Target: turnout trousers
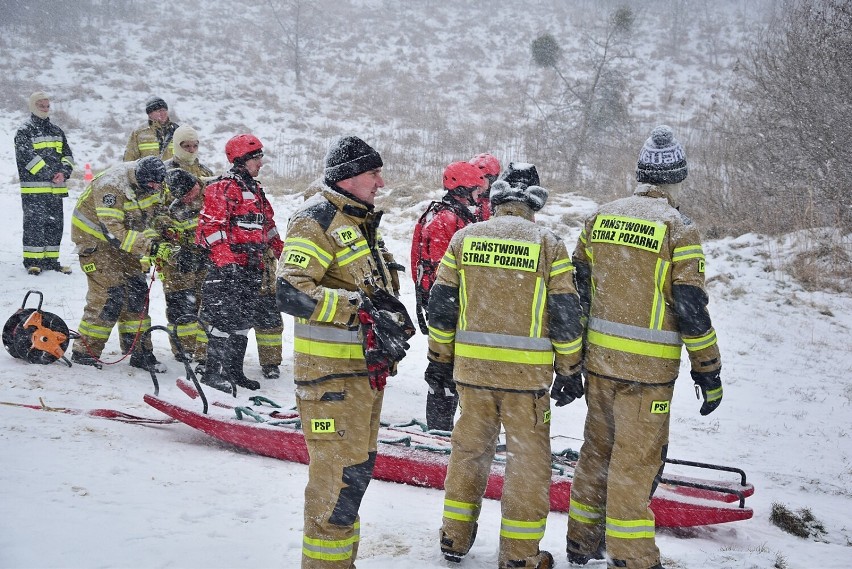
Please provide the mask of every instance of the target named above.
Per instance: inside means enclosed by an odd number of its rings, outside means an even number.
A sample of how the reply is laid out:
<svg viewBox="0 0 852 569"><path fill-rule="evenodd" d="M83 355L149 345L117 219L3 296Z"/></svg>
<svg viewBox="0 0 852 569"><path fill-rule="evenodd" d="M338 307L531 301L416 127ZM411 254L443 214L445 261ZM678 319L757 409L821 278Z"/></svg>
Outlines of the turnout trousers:
<svg viewBox="0 0 852 569"><path fill-rule="evenodd" d="M23 224L23 263L26 268L35 266L45 270L55 270L59 268L59 251L64 228L63 203L63 197L45 192L36 194L22 194Z"/></svg>
<svg viewBox="0 0 852 569"><path fill-rule="evenodd" d="M384 392L371 389L366 373L362 376L327 380L314 384L297 384L296 399L310 459L308 484L305 489L304 528L301 569L354 569L359 540L360 523L358 512L363 497L372 476L376 455L380 416Z"/></svg>
<svg viewBox="0 0 852 569"><path fill-rule="evenodd" d="M458 385L461 413L452 434L452 449L446 478L443 520L441 535L442 547L463 554L467 553L472 544L501 425L505 428L506 450L505 476L501 502L501 523L498 565L502 568L521 565L508 565L512 561L528 561L527 566L534 567L538 561L539 543L544 536L549 506L549 494L551 473L550 424L550 401L548 392L509 392Z"/></svg>
<svg viewBox="0 0 852 569"><path fill-rule="evenodd" d="M660 554L655 542L655 525L653 512L649 508L652 493L661 474L669 437L669 411L675 382L659 385L618 382L588 374L586 389L587 412L583 442L571 490L567 535L568 549L584 555L594 553L605 533L610 567L624 567L630 569L647 569L660 562Z"/></svg>
<svg viewBox="0 0 852 569"><path fill-rule="evenodd" d="M141 335L152 325L148 310L148 285L139 261L134 256L105 244L96 248L87 249L79 253L80 266L87 278L86 304L78 330L81 337L74 341L73 352L90 355L99 358L114 326L118 324L121 348L124 353L129 353L136 343L142 342ZM148 335L140 346L147 352L152 352L152 339Z"/></svg>

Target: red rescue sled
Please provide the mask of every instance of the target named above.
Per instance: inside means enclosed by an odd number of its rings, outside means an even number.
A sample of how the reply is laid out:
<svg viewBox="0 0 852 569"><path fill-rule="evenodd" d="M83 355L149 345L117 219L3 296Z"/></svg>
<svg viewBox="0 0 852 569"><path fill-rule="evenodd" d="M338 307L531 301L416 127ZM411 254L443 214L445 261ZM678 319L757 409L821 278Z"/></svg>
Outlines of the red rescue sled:
<svg viewBox="0 0 852 569"><path fill-rule="evenodd" d="M307 464L310 458L295 411L274 410L258 412L256 403L250 407L238 407L220 400L214 400L208 410L207 399L202 395L205 412L200 413L163 399L156 395L145 395L144 400L153 407L169 416L228 444L268 457ZM716 524L750 519L754 513L745 504L745 499L754 493L754 487L745 481L745 472L734 468L669 459L669 463L713 469L737 474L741 480L728 482L670 475L665 475L651 502L658 527L688 527ZM374 471L375 479L443 490L449 456L449 437L425 432L414 423L407 425L383 427L379 434L380 443ZM574 461L555 454L550 496L551 511L568 511ZM485 494L486 499L500 499L503 485L503 467L498 457L491 470ZM194 399L200 394L190 382L179 378L178 387Z"/></svg>

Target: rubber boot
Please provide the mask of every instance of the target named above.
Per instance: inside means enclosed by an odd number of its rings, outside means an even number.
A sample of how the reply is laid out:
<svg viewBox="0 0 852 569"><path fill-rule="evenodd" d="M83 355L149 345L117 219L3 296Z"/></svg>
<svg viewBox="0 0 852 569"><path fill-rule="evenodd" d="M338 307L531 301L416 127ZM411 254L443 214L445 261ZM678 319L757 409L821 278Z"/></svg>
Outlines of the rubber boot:
<svg viewBox="0 0 852 569"><path fill-rule="evenodd" d="M256 390L260 388L260 382L249 379L244 375L244 362L248 341L247 336L236 334L231 334L228 339L228 350L225 362L225 368L230 378L239 386L249 390Z"/></svg>
<svg viewBox="0 0 852 569"><path fill-rule="evenodd" d="M233 394L233 387L225 371L225 363L227 359L229 337L222 337L210 336L207 346L207 358L204 372L201 377L200 382L206 385L229 394Z"/></svg>

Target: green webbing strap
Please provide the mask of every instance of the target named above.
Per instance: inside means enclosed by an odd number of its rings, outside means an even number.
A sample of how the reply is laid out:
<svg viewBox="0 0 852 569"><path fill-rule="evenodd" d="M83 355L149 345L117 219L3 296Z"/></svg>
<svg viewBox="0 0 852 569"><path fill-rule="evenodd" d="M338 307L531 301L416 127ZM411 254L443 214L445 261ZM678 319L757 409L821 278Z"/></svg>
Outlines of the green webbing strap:
<svg viewBox="0 0 852 569"><path fill-rule="evenodd" d="M242 420L244 415L254 418L257 422L264 423L266 422L266 419L249 407L235 407L234 409L236 416L237 420Z"/></svg>
<svg viewBox="0 0 852 569"><path fill-rule="evenodd" d="M262 396L257 395L249 398L249 399L253 404L259 406L263 406L265 403L274 408L282 408L282 406L267 398Z"/></svg>

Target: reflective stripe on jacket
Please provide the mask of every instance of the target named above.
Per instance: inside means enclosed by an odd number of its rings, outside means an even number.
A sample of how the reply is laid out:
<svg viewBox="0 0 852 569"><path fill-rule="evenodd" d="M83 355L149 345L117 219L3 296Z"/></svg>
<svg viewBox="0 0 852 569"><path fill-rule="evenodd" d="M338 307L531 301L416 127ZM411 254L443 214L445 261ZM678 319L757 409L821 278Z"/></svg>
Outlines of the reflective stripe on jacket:
<svg viewBox="0 0 852 569"><path fill-rule="evenodd" d="M704 286L705 262L697 227L669 203L664 187L641 184L631 196L606 204L587 220L573 255L578 277L578 287L589 317L586 340L586 369L593 374L607 378L644 383L665 383L673 381L678 375L682 344L686 347L694 371L706 372L718 370L721 365L718 346L707 308L707 296Z"/></svg>
<svg viewBox="0 0 852 569"><path fill-rule="evenodd" d="M124 162L113 166L98 175L79 197L72 215L71 237L80 250L100 247L107 244L137 257L142 257L149 253L152 239L157 235L148 225L160 206L159 194L137 195L138 188L135 176L135 162Z"/></svg>
<svg viewBox="0 0 852 569"><path fill-rule="evenodd" d="M389 253L381 248L378 233L378 225L382 214L348 196L329 188L325 188L304 202L291 218L277 272L277 301L281 311L296 317L294 347L295 383L308 383L343 377L366 377L367 372L361 340L357 331L357 312L360 290L370 291L372 287L380 287L394 294L390 273L386 265Z"/></svg>
<svg viewBox="0 0 852 569"><path fill-rule="evenodd" d="M53 178L58 171L64 173L67 181L75 166L72 153L62 129L51 122L49 118L44 119L31 115L30 119L17 131L14 139L17 165L22 194L51 194L63 197L69 195L66 182L54 186Z"/></svg>
<svg viewBox="0 0 852 569"><path fill-rule="evenodd" d="M129 137L123 158L124 162L133 161L146 156L157 156L165 161L172 157L174 153L173 133L180 126L170 121L163 126L150 121L134 130Z"/></svg>
<svg viewBox="0 0 852 569"><path fill-rule="evenodd" d="M582 342L581 306L573 283L573 267L564 244L554 233L532 221L531 211L524 204L508 203L500 206L491 220L463 228L455 234L441 262L429 302L429 359L454 363L454 377L459 383L497 389L538 390L550 388L554 371L566 375L579 370Z"/></svg>

